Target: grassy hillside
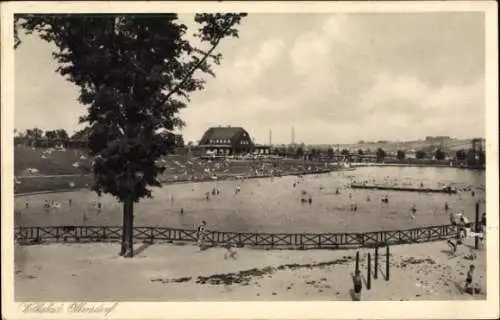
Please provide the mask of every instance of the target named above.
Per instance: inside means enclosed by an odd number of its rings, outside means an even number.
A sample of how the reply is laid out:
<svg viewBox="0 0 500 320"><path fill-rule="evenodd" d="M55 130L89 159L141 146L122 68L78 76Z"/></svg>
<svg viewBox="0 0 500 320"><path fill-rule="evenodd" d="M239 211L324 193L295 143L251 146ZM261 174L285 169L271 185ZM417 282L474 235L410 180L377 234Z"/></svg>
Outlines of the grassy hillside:
<svg viewBox="0 0 500 320"><path fill-rule="evenodd" d="M345 144L341 145L341 148L356 149L364 149L362 150L370 149L374 151L379 148L383 148L385 150L389 152L395 152L399 149L428 150L442 145L440 141L415 140L417 141L399 141L401 142L390 141L386 143L373 143L365 142L367 143ZM443 140L442 143L444 151L448 153L453 153L461 149L467 150L472 147L472 139L449 139L447 140ZM329 148L325 145L320 147Z"/></svg>

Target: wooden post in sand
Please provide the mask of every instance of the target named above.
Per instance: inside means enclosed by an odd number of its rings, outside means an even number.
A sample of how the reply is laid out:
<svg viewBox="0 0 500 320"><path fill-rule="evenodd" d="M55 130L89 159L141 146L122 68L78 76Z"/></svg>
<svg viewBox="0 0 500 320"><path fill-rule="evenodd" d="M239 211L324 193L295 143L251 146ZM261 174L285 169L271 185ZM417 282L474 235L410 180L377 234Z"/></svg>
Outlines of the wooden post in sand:
<svg viewBox="0 0 500 320"><path fill-rule="evenodd" d="M355 271L358 271L359 269L359 251L357 251L356 254L356 260L355 267Z"/></svg>
<svg viewBox="0 0 500 320"><path fill-rule="evenodd" d="M367 277L367 289L370 290L371 288L371 255L372 254L368 253L368 260Z"/></svg>
<svg viewBox="0 0 500 320"><path fill-rule="evenodd" d="M374 279L378 279L378 244L375 248L374 267Z"/></svg>
<svg viewBox="0 0 500 320"><path fill-rule="evenodd" d="M477 234L478 232L479 234L479 202L476 202L475 211L475 234L476 232L475 239L475 249L477 250L479 247L479 238Z"/></svg>
<svg viewBox="0 0 500 320"><path fill-rule="evenodd" d="M387 245L386 248L386 281L389 281L390 277L390 252L389 245Z"/></svg>

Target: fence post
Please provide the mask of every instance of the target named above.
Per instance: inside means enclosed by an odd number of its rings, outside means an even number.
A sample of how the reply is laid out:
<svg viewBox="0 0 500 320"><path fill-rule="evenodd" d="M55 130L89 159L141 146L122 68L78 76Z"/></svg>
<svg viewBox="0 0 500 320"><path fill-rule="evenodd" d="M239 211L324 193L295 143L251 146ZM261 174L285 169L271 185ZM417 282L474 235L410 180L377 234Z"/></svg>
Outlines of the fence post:
<svg viewBox="0 0 500 320"><path fill-rule="evenodd" d="M37 242L41 242L40 236L39 233L40 227L36 227L36 240Z"/></svg>
<svg viewBox="0 0 500 320"><path fill-rule="evenodd" d="M479 238L477 235L478 232L479 234L479 202L476 202L475 211L475 234L476 232L475 239L475 249L477 250L479 247Z"/></svg>
<svg viewBox="0 0 500 320"><path fill-rule="evenodd" d="M386 248L386 281L389 281L390 277L390 252L389 245L387 245Z"/></svg>
<svg viewBox="0 0 500 320"><path fill-rule="evenodd" d="M356 254L356 260L355 267L355 271L359 271L359 251L357 251Z"/></svg>
<svg viewBox="0 0 500 320"><path fill-rule="evenodd" d="M368 260L367 277L367 289L370 290L371 288L371 255L372 254L368 253Z"/></svg>
<svg viewBox="0 0 500 320"><path fill-rule="evenodd" d="M379 249L378 244L375 248L374 269L374 279L378 279L378 247Z"/></svg>

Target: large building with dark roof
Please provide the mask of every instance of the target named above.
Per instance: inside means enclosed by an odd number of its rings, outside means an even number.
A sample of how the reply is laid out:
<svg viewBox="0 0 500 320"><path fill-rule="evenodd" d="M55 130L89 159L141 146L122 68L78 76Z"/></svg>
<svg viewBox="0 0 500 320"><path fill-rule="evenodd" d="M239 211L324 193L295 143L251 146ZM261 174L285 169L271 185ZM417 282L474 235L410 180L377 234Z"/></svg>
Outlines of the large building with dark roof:
<svg viewBox="0 0 500 320"><path fill-rule="evenodd" d="M224 127L220 126L218 127L212 127L207 130L199 141L199 146L207 151L213 152L219 155L237 155L253 153L265 154L269 154L269 146L255 145L247 131L241 127L230 127L232 126Z"/></svg>

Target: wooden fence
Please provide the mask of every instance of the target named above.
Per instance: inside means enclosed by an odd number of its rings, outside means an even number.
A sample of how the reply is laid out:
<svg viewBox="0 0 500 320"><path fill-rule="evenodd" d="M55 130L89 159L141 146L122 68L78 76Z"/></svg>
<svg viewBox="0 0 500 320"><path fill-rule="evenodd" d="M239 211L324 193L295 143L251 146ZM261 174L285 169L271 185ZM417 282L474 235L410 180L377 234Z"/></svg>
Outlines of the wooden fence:
<svg viewBox="0 0 500 320"><path fill-rule="evenodd" d="M435 241L451 238L457 236L458 228L454 225L438 225L404 230L357 233L306 233L284 234L258 233L246 233L210 231L205 235L206 242L215 246L230 244L239 247L255 247L269 249L332 249L370 247L385 245L404 244ZM56 226L54 227L16 227L15 232L15 240L21 244L36 244L48 242L105 242L110 241L114 242L121 241L121 227L99 226ZM197 231L162 227L134 227L134 240L153 243L163 241L175 243L197 242Z"/></svg>

